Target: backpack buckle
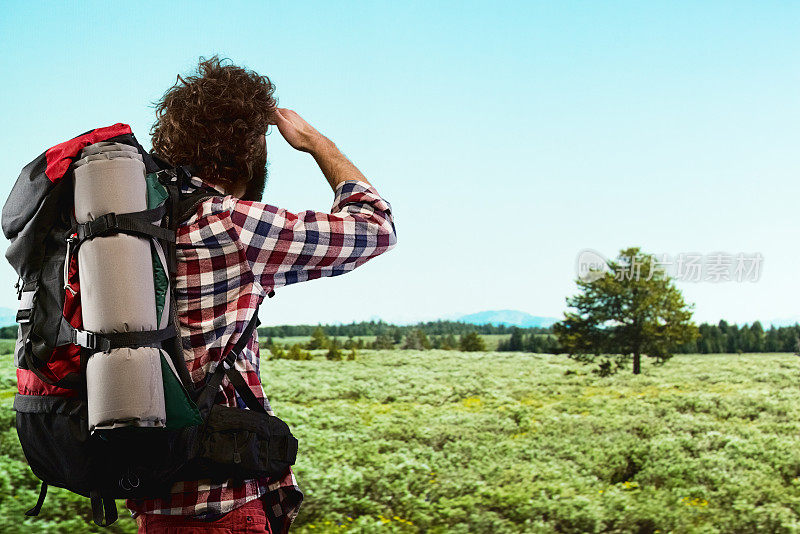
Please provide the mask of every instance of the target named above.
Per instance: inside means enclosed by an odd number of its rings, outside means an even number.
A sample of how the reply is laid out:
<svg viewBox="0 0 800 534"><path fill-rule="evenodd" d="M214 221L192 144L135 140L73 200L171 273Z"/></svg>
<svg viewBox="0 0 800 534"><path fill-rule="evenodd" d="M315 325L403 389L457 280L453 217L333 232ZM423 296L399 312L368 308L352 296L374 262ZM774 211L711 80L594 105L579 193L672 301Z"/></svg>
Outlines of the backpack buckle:
<svg viewBox="0 0 800 534"><path fill-rule="evenodd" d="M20 302L16 317L16 322L21 323L27 323L31 321L32 313L33 315L34 300L36 293L36 287L33 288L35 289L24 291L20 288Z"/></svg>
<svg viewBox="0 0 800 534"><path fill-rule="evenodd" d="M109 230L117 227L117 221L115 212L110 212L99 217L95 220L92 229L94 234L101 235Z"/></svg>
<svg viewBox="0 0 800 534"><path fill-rule="evenodd" d="M78 241L81 241L102 235L112 230L117 228L117 221L116 214L112 212L98 217L95 219L82 224L78 224L77 229L77 235Z"/></svg>
<svg viewBox="0 0 800 534"><path fill-rule="evenodd" d="M81 330L76 329L72 331L72 343L89 349L95 349L97 344L97 340L96 335L92 332Z"/></svg>
<svg viewBox="0 0 800 534"><path fill-rule="evenodd" d="M156 172L156 176L158 180L162 185L166 185L176 180L177 178L177 173L173 167L168 169L164 169Z"/></svg>
<svg viewBox="0 0 800 534"><path fill-rule="evenodd" d="M235 366L235 362L237 358L237 353L236 355L235 351L230 351L222 361L220 364L227 364L227 368L234 368Z"/></svg>

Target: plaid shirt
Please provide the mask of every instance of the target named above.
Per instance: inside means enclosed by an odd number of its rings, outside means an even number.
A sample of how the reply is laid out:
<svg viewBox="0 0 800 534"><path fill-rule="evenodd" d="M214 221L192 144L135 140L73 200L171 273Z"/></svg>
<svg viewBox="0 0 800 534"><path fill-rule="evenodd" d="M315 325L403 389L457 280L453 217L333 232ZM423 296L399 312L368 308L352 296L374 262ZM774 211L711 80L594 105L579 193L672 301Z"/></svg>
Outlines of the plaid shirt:
<svg viewBox="0 0 800 534"><path fill-rule="evenodd" d="M271 289L298 282L345 273L395 246L396 237L390 204L382 198L372 186L360 181L347 181L337 186L331 213L304 211L296 214L264 203L242 200L222 193L201 203L196 213L177 229L178 268L175 291L187 366L194 384L200 385L236 343L260 303ZM303 497L291 468L282 479L261 478L248 480L234 488L227 482L215 484L208 480L176 482L172 487L170 499L125 500L133 518L142 513L192 516L211 520L263 495L270 525L274 533L287 532L298 513ZM268 413L273 414L260 382L258 337L255 333L235 363L258 399L262 401ZM246 409L245 404L226 376L215 400L219 404ZM184 191L209 185L194 176Z"/></svg>

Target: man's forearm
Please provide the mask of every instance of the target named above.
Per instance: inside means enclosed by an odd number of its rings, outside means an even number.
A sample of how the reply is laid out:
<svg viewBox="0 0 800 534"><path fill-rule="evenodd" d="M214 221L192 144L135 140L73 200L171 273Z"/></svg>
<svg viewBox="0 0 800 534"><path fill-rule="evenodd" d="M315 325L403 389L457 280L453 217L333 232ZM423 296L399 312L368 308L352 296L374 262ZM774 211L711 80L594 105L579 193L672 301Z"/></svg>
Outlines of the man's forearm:
<svg viewBox="0 0 800 534"><path fill-rule="evenodd" d="M295 149L306 152L311 153L333 190L336 191L338 185L347 180L357 180L370 184L361 172L339 150L332 141L323 135L294 111L286 108L275 108L271 124L275 124L286 141Z"/></svg>
<svg viewBox="0 0 800 534"><path fill-rule="evenodd" d="M313 148L310 151L334 192L340 183L349 180L357 180L369 184L366 178L358 169L336 146L331 140L320 134L319 139L315 141Z"/></svg>

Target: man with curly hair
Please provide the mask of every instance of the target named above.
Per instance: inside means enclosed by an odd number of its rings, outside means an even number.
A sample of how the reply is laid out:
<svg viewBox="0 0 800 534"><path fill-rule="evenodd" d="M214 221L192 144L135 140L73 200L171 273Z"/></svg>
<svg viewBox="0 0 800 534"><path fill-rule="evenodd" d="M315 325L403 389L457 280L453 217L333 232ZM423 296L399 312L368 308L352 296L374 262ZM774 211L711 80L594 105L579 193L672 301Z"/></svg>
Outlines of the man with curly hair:
<svg viewBox="0 0 800 534"><path fill-rule="evenodd" d="M214 189L218 194L202 202L177 231L176 297L185 359L194 384L199 387L236 343L264 297L278 287L322 277L341 275L392 248L397 243L391 208L359 170L337 148L335 144L291 110L277 107L273 85L266 76L226 63L215 56L207 60L202 57L196 74L178 80L156 104L156 120L151 131L154 152L174 165L191 165L193 177L184 187L186 194L201 187ZM281 479L264 478L216 483L208 479L174 483L168 499L130 499L125 501L141 532L287 532L298 513L303 495L290 468ZM260 202L266 182L266 132L274 124L292 148L311 154L335 194L331 212L306 211L295 213ZM258 337L255 332L234 363L268 413L273 414L260 382ZM214 402L244 409L245 403L226 377Z"/></svg>

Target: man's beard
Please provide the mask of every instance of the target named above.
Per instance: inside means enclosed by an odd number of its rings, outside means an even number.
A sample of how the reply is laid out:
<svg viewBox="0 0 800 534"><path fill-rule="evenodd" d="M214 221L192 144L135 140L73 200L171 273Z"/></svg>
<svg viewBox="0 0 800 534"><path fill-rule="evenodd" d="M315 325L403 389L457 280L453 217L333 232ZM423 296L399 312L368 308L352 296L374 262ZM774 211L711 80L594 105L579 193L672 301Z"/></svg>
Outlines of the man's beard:
<svg viewBox="0 0 800 534"><path fill-rule="evenodd" d="M246 185L246 190L241 199L251 201L261 201L268 177L266 148L263 150L258 153L252 162L249 168L249 173L251 177L250 181Z"/></svg>

